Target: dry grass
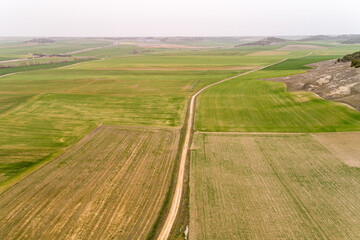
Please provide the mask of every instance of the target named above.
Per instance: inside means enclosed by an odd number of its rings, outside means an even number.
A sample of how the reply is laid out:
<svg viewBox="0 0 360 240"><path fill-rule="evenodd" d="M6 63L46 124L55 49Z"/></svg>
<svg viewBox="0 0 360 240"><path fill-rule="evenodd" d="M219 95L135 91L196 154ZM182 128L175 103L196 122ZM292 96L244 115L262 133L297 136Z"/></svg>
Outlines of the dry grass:
<svg viewBox="0 0 360 240"><path fill-rule="evenodd" d="M324 133L312 134L313 137L338 158L342 161L349 166L354 167L360 167L360 149L359 145L360 139L360 132L346 132L344 133Z"/></svg>
<svg viewBox="0 0 360 240"><path fill-rule="evenodd" d="M239 135L209 134L201 133L196 135L192 153L190 180L190 239L332 239L359 239L360 233L360 204L358 200L360 196L360 170L346 166L319 143L308 134L278 135Z"/></svg>
<svg viewBox="0 0 360 240"><path fill-rule="evenodd" d="M178 138L174 130L139 129L105 126L98 128L87 137L62 155L19 182L0 196L0 239L133 239L136 235L136 239L145 239L157 218L167 192L174 163Z"/></svg>

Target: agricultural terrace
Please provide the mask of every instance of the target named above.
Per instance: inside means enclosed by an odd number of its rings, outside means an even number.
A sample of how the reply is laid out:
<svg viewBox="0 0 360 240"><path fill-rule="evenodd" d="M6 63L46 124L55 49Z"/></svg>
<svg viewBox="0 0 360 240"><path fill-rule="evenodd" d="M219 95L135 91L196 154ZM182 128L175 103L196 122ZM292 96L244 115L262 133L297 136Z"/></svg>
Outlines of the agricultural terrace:
<svg viewBox="0 0 360 240"><path fill-rule="evenodd" d="M24 179L0 196L0 239L131 239L135 236L141 239L145 239L151 230L158 216L169 187L174 165L178 142L178 134L172 130L160 129L102 126L97 129L63 154Z"/></svg>
<svg viewBox="0 0 360 240"><path fill-rule="evenodd" d="M360 170L346 165L309 134L294 134L290 135L282 134L232 134L196 133L191 154L190 185L190 239L204 240L215 239L358 239L360 232L358 227L360 223L360 205L358 200L360 193ZM336 136L326 135L320 137L334 143L333 138L341 139L344 144L337 145L344 148L349 141L348 137L342 137L340 132ZM357 134L350 145L354 146L360 139L360 135ZM357 148L357 160L359 164L360 152Z"/></svg>

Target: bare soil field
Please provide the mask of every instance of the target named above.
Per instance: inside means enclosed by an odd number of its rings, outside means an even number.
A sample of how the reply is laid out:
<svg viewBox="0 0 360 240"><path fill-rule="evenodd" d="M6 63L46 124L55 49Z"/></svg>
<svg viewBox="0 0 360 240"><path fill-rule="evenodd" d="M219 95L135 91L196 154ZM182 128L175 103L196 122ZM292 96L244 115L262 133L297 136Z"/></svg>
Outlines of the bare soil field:
<svg viewBox="0 0 360 240"><path fill-rule="evenodd" d="M346 165L309 134L253 134L228 134L196 133L191 154L190 185L190 239L262 239L360 239L360 204L358 200L360 195L360 170Z"/></svg>
<svg viewBox="0 0 360 240"><path fill-rule="evenodd" d="M360 167L360 149L359 145L360 141L360 132L345 132L341 133L322 133L312 134L312 136L326 148L346 164L351 167Z"/></svg>
<svg viewBox="0 0 360 240"><path fill-rule="evenodd" d="M289 45L285 46L277 50L310 50L323 49L327 49L326 47L314 45Z"/></svg>
<svg viewBox="0 0 360 240"><path fill-rule="evenodd" d="M42 167L0 195L0 239L145 239L149 233L158 216L169 187L178 141L178 135L175 130L106 126L101 126L80 142L72 147L62 155Z"/></svg>
<svg viewBox="0 0 360 240"><path fill-rule="evenodd" d="M339 102L343 102L350 105L360 111L360 69L351 68L349 63L337 63L336 65L334 60L326 61L309 65L315 69L307 70L307 73L278 78L264 79L265 80L282 82L286 83L289 91L310 91L316 93L321 97L330 100L334 100Z"/></svg>

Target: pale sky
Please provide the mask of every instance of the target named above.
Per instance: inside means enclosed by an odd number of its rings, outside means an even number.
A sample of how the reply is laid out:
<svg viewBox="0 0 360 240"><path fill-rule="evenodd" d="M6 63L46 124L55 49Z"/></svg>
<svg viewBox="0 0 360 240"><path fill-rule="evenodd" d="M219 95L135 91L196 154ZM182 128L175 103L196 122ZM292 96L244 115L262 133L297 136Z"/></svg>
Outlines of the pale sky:
<svg viewBox="0 0 360 240"><path fill-rule="evenodd" d="M359 18L360 0L223 0L0 0L0 36L85 36L92 37L96 36L113 37L138 36L255 36L341 34L360 34Z"/></svg>

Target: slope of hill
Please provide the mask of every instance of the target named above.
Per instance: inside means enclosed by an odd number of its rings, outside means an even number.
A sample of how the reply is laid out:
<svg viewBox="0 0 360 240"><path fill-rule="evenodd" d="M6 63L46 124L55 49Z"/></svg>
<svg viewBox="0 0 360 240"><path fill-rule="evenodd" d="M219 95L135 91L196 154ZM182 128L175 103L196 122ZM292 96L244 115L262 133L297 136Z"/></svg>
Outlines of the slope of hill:
<svg viewBox="0 0 360 240"><path fill-rule="evenodd" d="M325 35L315 35L317 36L312 36L301 39L300 41L319 41L332 40L334 37L329 36Z"/></svg>
<svg viewBox="0 0 360 240"><path fill-rule="evenodd" d="M352 36L351 38L341 41L340 42L340 43L345 44L356 44L360 43L360 36L358 35L356 36Z"/></svg>
<svg viewBox="0 0 360 240"><path fill-rule="evenodd" d="M242 44L235 47L244 46L254 46L262 45L260 46L269 45L280 45L286 42L286 40L281 38L272 37L268 37L258 41L244 44Z"/></svg>
<svg viewBox="0 0 360 240"><path fill-rule="evenodd" d="M335 41L344 44L353 44L360 43L360 35L356 34L344 34L346 35L333 36L323 35L319 35L307 37L300 40L301 41Z"/></svg>

